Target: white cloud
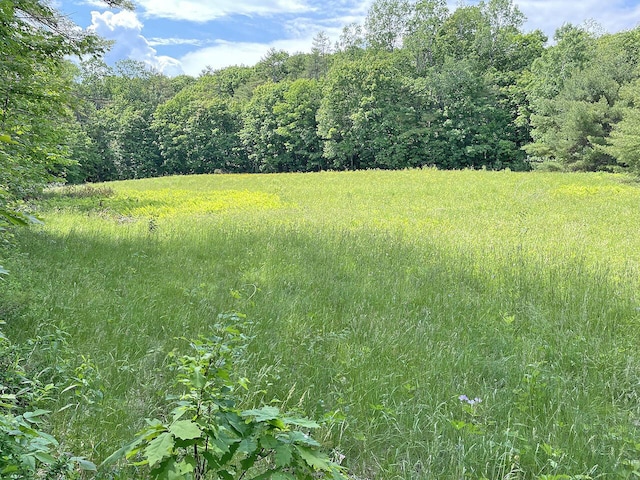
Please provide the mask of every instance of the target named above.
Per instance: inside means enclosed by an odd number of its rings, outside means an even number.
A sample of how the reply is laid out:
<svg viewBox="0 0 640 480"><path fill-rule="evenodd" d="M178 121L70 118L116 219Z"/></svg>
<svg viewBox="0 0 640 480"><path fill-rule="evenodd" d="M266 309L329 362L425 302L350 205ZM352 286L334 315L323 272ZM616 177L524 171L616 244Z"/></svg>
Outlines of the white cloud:
<svg viewBox="0 0 640 480"><path fill-rule="evenodd" d="M206 0L138 0L137 4L144 8L146 15L175 20L184 20L203 23L219 18L232 15L268 15L298 13L312 10L304 0L220 0L216 1Z"/></svg>
<svg viewBox="0 0 640 480"><path fill-rule="evenodd" d="M79 3L103 9L107 7L107 5L101 0L84 0Z"/></svg>
<svg viewBox="0 0 640 480"><path fill-rule="evenodd" d="M250 17L283 15L280 39L269 39L262 43L226 40L221 32L210 39L195 39L183 30L184 24L176 24L176 30L166 37L145 38L142 34L143 25L136 13L128 11L92 13L92 29L107 39L117 40L110 58L132 58L143 62L169 75L184 73L197 75L208 66L222 68L231 65L254 65L272 48L281 49L291 53L310 51L313 37L320 31L324 31L334 43L344 26L351 23L362 23L373 0L136 0L144 16L203 23L226 16L234 15ZM593 19L607 31L612 32L638 27L640 21L640 5L637 1L621 0L584 0L580 2L564 2L556 0L513 0L528 18L525 30L542 29L551 39L556 29L566 22L582 25L586 20ZM192 45L194 49L179 59L159 55L154 47L173 46ZM460 4L458 0L447 0L451 12ZM480 0L468 0L470 4L475 4ZM80 0L86 3L98 0Z"/></svg>
<svg viewBox="0 0 640 480"><path fill-rule="evenodd" d="M179 38L172 37L165 38L154 37L147 39L149 46L164 46L187 45L202 46L203 42L197 39Z"/></svg>
<svg viewBox="0 0 640 480"><path fill-rule="evenodd" d="M92 11L92 25L88 28L104 38L116 41L108 56L117 60L126 58L141 61L154 69L167 75L174 76L182 73L182 68L179 61L171 57L158 55L156 51L141 33L143 26L135 12L124 10L117 13L109 11L102 12Z"/></svg>
<svg viewBox="0 0 640 480"><path fill-rule="evenodd" d="M106 11L102 13L95 11L91 11L92 21L92 25L88 29L96 31L96 33L101 34L104 32L115 32L119 30L137 30L139 33L142 29L143 25L138 19L136 13L128 10L124 10L117 13Z"/></svg>
<svg viewBox="0 0 640 480"><path fill-rule="evenodd" d="M566 2L550 0L516 0L515 2L528 19L524 28L529 30L540 29L552 39L554 32L564 24L569 23L576 25L582 25L586 21L593 20L602 26L605 31L612 33L637 27L640 23L640 5L636 2L627 2L620 0L611 0L604 2L600 0L584 0L580 2Z"/></svg>
<svg viewBox="0 0 640 480"><path fill-rule="evenodd" d="M292 53L310 51L312 41L311 37L302 39L278 40L265 44L261 43L216 41L213 46L203 48L186 54L180 60L184 72L189 75L197 76L207 67L218 69L233 65L241 65L252 66L261 60L271 48L282 50Z"/></svg>

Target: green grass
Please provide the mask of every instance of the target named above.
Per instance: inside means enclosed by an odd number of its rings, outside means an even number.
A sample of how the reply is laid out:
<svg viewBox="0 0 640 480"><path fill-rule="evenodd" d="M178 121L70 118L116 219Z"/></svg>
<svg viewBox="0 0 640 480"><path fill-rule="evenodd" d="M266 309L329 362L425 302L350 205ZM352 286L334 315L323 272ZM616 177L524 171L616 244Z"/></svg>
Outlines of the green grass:
<svg viewBox="0 0 640 480"><path fill-rule="evenodd" d="M11 337L20 340L61 329L69 333L67 350L77 355L66 368L86 382L83 392L95 403L53 415L53 430L71 448L98 461L130 439L146 417L161 414L170 379L163 367L166 352L185 345L174 337L205 335L223 311L245 312L254 338L244 370L254 384L246 404L275 400L317 418L334 411L322 434L325 442L341 452L356 479L540 478L544 475L588 475L594 478L634 478L632 462L640 460L640 301L638 297L640 264L640 187L624 177L601 174L562 174L419 170L305 174L192 176L112 183L92 194L53 192L40 208L46 226L17 233L20 255L1 261L12 273L0 294L1 313ZM463 394L483 401L474 407L457 399ZM40 355L45 364L53 348L49 345Z"/></svg>

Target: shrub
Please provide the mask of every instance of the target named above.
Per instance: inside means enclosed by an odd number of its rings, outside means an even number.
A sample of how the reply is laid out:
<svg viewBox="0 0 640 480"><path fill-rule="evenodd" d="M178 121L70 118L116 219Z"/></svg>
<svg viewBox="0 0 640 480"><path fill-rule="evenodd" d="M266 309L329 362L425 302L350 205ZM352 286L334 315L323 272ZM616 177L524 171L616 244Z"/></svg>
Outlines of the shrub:
<svg viewBox="0 0 640 480"><path fill-rule="evenodd" d="M265 479L282 480L331 478L337 480L346 480L344 469L321 451L321 445L308 434L320 425L308 419L283 413L273 405L245 411L237 407L239 400L236 392L247 388L247 380L237 375L236 364L246 346L247 338L237 326L216 325L216 335L191 342L193 354L178 356L174 351L169 355L172 360L172 367L177 374L176 384L183 392L168 398L174 407L167 420L147 420L148 426L138 433L134 441L113 454L103 462L103 466L108 466L122 457L132 461L132 465L149 467L152 479L169 479L200 480L214 472L216 478L227 480L250 479L254 480ZM240 320L237 315L220 317L225 319Z"/></svg>

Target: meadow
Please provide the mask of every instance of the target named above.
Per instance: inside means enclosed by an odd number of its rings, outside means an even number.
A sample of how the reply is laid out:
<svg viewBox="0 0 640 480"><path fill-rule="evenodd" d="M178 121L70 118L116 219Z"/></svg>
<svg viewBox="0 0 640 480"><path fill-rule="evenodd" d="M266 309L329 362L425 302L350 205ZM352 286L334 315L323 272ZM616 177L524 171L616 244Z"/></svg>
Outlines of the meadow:
<svg viewBox="0 0 640 480"><path fill-rule="evenodd" d="M251 341L241 368L250 381L246 408L268 402L322 421L319 439L348 467L354 479L640 479L640 234L640 184L620 175L425 170L303 173L299 174L183 176L53 189L36 207L46 225L16 232L18 253L2 263L12 273L3 283L0 299L6 334L16 341L32 340L34 362L74 378L77 386L51 400L53 413L50 429L70 449L98 462L132 438L147 417L162 415L171 379L166 369L166 354L174 348L187 349L184 339L209 334L221 314L235 311L245 315Z"/></svg>

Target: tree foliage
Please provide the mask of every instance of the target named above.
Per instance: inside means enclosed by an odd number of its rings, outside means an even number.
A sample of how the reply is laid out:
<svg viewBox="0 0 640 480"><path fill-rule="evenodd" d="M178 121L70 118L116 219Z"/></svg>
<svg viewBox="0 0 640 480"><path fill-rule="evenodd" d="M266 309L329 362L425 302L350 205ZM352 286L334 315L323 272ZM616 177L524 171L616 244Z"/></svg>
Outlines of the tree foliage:
<svg viewBox="0 0 640 480"><path fill-rule="evenodd" d="M57 36L49 23L23 21L40 36L32 37L33 48L19 60L0 59L0 69L11 81L0 86L5 107L0 112L3 141L0 145L0 194L7 198L25 197L44 182L60 176L72 182L110 180L185 173L307 171L330 168L399 168L433 165L443 168L501 168L526 169L540 161L555 161L564 168L579 170L625 168L635 164L628 153L635 126L635 105L626 92L638 77L639 29L599 37L586 27L566 24L555 33L555 44L548 46L541 31L523 32L524 16L512 0L488 0L450 10L444 0L377 0L372 3L363 24L347 24L333 50L325 32L317 33L309 55L270 49L255 66L229 67L219 70L206 69L198 78L180 77L169 79L130 60L110 68L96 60L84 62L79 73L64 62L64 54L99 53L106 46L93 36ZM3 8L3 18L14 18L16 9L41 4L33 0L22 0ZM5 21L2 28L8 32L19 24ZM74 89L73 102L67 92Z"/></svg>
<svg viewBox="0 0 640 480"><path fill-rule="evenodd" d="M78 29L64 17L46 3L36 0L16 0L10 2L4 1L0 3L0 37L2 41L2 54L0 62L0 135L3 140L0 144L0 208L7 212L7 204L32 195L47 182L55 178L61 167L68 163L67 142L69 130L70 108L74 102L70 94L73 84L73 72L67 60L69 56L98 56L105 51L107 44L98 37ZM114 6L125 3L115 0L108 3Z"/></svg>

